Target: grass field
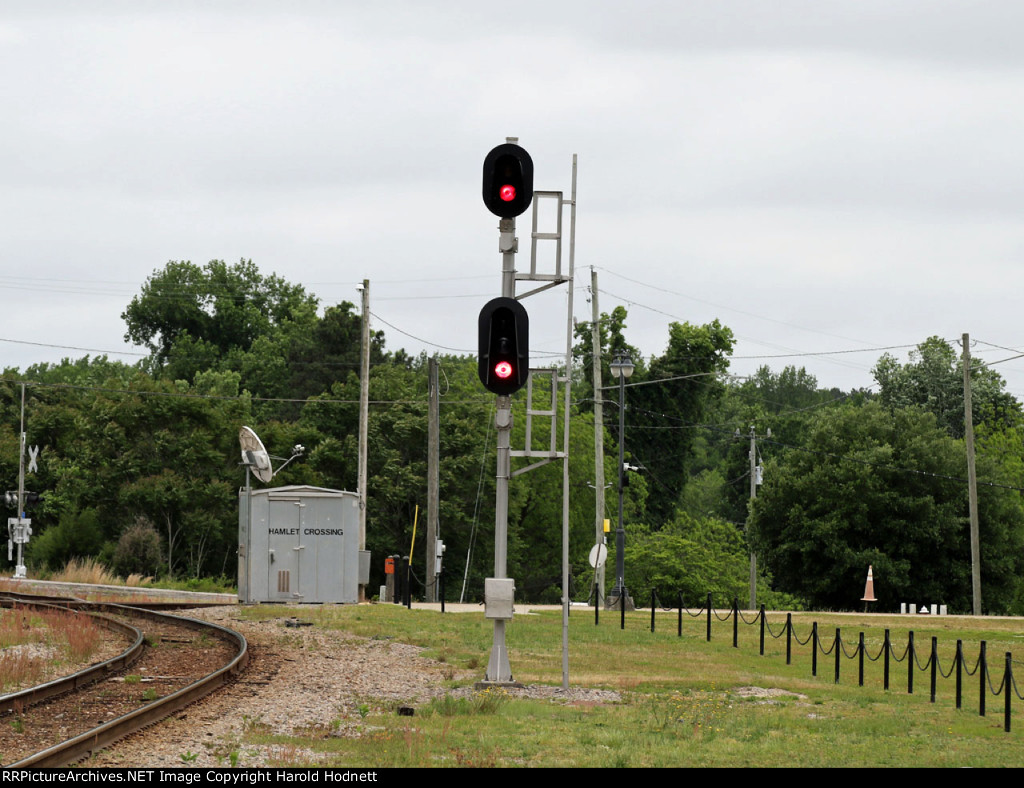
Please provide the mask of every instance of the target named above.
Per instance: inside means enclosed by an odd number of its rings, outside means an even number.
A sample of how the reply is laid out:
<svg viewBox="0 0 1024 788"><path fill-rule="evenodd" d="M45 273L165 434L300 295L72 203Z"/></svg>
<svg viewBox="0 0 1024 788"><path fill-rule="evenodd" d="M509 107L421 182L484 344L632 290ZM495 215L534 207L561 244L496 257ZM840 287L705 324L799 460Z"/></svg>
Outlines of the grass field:
<svg viewBox="0 0 1024 788"><path fill-rule="evenodd" d="M374 766L621 767L880 767L1024 767L1024 718L1008 733L1003 730L1003 698L987 697L988 716L978 716L979 676L965 678L963 710L956 710L953 677L938 680L935 703L929 702L930 673L914 668L914 694L908 694L908 661L891 663L890 690L882 690L882 661L866 661L864 687L858 686L858 661L842 657L840 683L834 683L834 655L819 655L817 676L812 676L810 645L793 645L793 661L787 666L785 639L767 638L764 657L758 654L759 627L740 625L738 648L732 646L732 623L714 622L711 642L705 642L705 620L685 617L682 637L677 637L675 614L660 613L656 633L650 633L650 612L629 614L623 631L618 616L605 615L595 628L592 613L574 610L570 624L570 686L614 689L622 702L574 705L508 697L493 688L468 699L446 698L416 707L415 717L397 716L395 703L380 707L369 701L359 707L357 735L331 736L332 721L305 737L269 737L255 725L244 735L252 742L272 740L283 748L282 765ZM927 663L933 635L938 638L940 669L949 673L957 639L963 640L968 669L975 668L979 641L986 640L994 684L1002 680L1004 652L1021 651L1024 621L1017 619L918 618L816 614L793 614L796 637L805 642L816 620L826 650L840 627L847 654L852 654L863 630L868 656L878 657L888 627L896 654L904 656L909 626L914 628L918 662ZM482 677L490 651L492 626L481 613L455 614L377 605L299 609L298 615L323 626L420 645L434 658ZM513 675L521 683L562 684L560 612L518 615L509 626L507 640ZM244 608L248 617L281 616L280 607ZM770 617L774 632L781 632L784 616ZM1024 715L1024 702L1014 699L1013 714Z"/></svg>

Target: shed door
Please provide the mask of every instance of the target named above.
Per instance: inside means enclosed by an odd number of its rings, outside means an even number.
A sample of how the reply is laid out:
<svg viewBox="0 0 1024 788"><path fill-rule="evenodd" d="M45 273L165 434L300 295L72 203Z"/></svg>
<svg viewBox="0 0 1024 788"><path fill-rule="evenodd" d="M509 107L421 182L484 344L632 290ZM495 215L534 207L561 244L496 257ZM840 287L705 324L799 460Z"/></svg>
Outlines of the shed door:
<svg viewBox="0 0 1024 788"><path fill-rule="evenodd" d="M269 505L269 544L270 552L268 586L270 599L285 601L299 599L303 596L301 581L302 547L301 536L304 504L297 500L270 500Z"/></svg>

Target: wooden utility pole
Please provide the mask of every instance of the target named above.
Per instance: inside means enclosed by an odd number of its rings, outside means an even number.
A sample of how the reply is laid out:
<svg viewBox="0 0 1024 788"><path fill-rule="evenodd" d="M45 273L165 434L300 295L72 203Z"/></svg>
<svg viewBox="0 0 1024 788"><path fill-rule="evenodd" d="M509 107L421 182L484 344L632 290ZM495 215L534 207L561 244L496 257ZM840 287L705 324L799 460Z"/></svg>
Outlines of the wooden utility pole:
<svg viewBox="0 0 1024 788"><path fill-rule="evenodd" d="M426 602L438 602L437 578L434 574L436 547L439 530L439 409L438 363L436 356L428 359L428 445L427 468L427 523L426 558L424 565L426 592Z"/></svg>
<svg viewBox="0 0 1024 788"><path fill-rule="evenodd" d="M604 544L605 482L604 453L603 446L603 405L600 334L597 277L596 269L591 268L592 327L592 368L594 399L595 483L595 544ZM604 564L602 563L595 570L596 607L600 608L604 602L605 574Z"/></svg>
<svg viewBox="0 0 1024 788"><path fill-rule="evenodd" d="M750 501L755 500L757 493L757 465L756 434L754 425L750 425L750 434L749 464L750 486ZM751 547L750 554L749 581L749 609L756 610L756 582L757 570L756 555ZM749 540L749 524L747 528Z"/></svg>
<svg viewBox="0 0 1024 788"><path fill-rule="evenodd" d="M979 523L974 442L972 398L970 371L971 358L968 332L962 335L962 359L964 390L965 424L965 440L967 455L969 494L970 537L971 553L973 613L975 616L981 615L981 577Z"/></svg>
<svg viewBox="0 0 1024 788"><path fill-rule="evenodd" d="M759 471L760 467L757 461L757 438L755 426L751 425L749 435L750 444L749 453L750 497L751 503L757 496L757 487L761 482ZM749 590L749 609L757 610L756 595L757 561L752 545L750 551ZM751 515L748 510L747 524L744 529L749 543L750 535L749 523ZM772 433L769 427L761 438L771 438ZM735 434L737 438L741 435L737 429Z"/></svg>
<svg viewBox="0 0 1024 788"><path fill-rule="evenodd" d="M369 280L364 278L361 289L362 305L360 386L359 421L359 442L358 475L357 483L359 496L359 548L361 552L366 550L366 522L368 495L367 491L368 477L367 467L369 379L370 351L370 337L369 322L370 318L369 299ZM358 597L360 602L366 601L366 592L365 585L360 584Z"/></svg>

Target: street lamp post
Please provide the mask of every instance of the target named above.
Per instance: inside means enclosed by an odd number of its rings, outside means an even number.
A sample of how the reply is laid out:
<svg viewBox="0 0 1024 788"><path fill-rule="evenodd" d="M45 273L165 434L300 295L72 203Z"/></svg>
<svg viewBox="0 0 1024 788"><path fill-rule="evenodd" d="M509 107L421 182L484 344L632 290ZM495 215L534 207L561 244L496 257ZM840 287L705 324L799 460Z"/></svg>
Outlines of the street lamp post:
<svg viewBox="0 0 1024 788"><path fill-rule="evenodd" d="M624 598L628 609L633 609L624 580L624 562L625 536L623 522L623 501L625 464L624 459L624 396L625 380L631 376L634 370L634 365L628 354L618 353L610 364L610 371L619 382L619 441L618 484L618 521L616 535L616 585L608 599L608 606L620 607Z"/></svg>

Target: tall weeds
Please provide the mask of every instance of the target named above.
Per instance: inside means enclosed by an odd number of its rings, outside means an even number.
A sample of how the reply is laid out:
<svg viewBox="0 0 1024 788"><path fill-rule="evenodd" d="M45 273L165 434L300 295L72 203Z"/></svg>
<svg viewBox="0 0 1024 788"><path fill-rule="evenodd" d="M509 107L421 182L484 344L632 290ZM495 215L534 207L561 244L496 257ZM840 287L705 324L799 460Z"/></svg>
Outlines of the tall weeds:
<svg viewBox="0 0 1024 788"><path fill-rule="evenodd" d="M0 689L21 686L37 682L47 673L62 672L62 666L74 667L89 660L103 642L104 632L87 614L61 610L31 611L16 607L0 613Z"/></svg>
<svg viewBox="0 0 1024 788"><path fill-rule="evenodd" d="M9 687L18 687L38 682L43 674L47 660L32 655L26 647L12 647L4 650L0 655L0 690L5 690Z"/></svg>
<svg viewBox="0 0 1024 788"><path fill-rule="evenodd" d="M68 612L53 612L53 618L49 624L51 631L57 634L58 638L62 639L64 648L69 660L74 663L80 663L89 659L99 647L103 638L103 632L91 617L82 613Z"/></svg>
<svg viewBox="0 0 1024 788"><path fill-rule="evenodd" d="M92 558L81 559L73 558L67 563L63 569L56 572L50 577L51 580L61 582L113 585L123 582L109 571L103 564Z"/></svg>

